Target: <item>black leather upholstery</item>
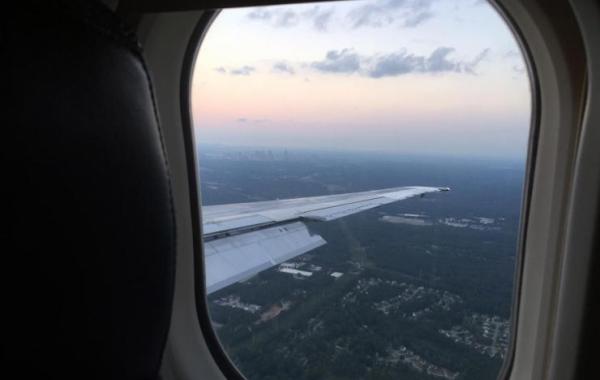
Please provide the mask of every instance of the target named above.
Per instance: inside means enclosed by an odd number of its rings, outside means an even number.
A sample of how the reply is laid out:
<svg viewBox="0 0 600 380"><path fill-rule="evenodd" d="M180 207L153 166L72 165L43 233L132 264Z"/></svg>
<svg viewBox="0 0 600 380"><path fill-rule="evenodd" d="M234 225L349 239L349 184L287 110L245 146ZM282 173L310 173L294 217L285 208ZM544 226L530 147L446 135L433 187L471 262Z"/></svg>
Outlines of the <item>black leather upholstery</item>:
<svg viewBox="0 0 600 380"><path fill-rule="evenodd" d="M115 16L101 5L83 2L40 1L36 2L18 2L3 13L0 32L4 103L2 115L4 135L5 176L4 219L9 222L3 253L3 324L3 374L16 371L17 378L66 378L74 375L81 379L149 379L157 377L169 325L174 276L175 227L168 169L149 76L136 43L131 34L126 33Z"/></svg>

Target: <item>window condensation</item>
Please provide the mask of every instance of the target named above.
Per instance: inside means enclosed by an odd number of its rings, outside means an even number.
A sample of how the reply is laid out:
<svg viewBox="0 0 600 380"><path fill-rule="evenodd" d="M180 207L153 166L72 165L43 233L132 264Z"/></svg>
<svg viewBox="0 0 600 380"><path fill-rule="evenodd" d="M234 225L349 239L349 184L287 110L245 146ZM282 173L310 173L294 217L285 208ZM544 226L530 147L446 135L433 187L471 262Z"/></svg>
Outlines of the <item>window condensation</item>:
<svg viewBox="0 0 600 380"><path fill-rule="evenodd" d="M369 0L221 10L202 42L194 68L192 105L202 199L204 249L209 309L214 330L231 360L248 379L495 379L509 353L513 286L531 110L529 78L521 51L505 20L486 1L373 1Z"/></svg>

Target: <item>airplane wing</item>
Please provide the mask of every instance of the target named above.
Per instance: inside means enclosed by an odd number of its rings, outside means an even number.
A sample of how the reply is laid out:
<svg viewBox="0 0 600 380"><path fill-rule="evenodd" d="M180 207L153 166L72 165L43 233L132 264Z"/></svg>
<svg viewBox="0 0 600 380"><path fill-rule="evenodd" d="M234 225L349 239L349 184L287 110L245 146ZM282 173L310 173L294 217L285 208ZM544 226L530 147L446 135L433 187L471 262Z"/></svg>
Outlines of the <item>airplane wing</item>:
<svg viewBox="0 0 600 380"><path fill-rule="evenodd" d="M305 222L316 221L329 221L387 204L432 192L449 191L444 187L428 187L416 186L385 189L362 192L280 200L207 206L202 207L204 248L204 255L206 270L206 287L209 294L236 282L246 279L264 270L323 245L327 242L319 235L310 233Z"/></svg>

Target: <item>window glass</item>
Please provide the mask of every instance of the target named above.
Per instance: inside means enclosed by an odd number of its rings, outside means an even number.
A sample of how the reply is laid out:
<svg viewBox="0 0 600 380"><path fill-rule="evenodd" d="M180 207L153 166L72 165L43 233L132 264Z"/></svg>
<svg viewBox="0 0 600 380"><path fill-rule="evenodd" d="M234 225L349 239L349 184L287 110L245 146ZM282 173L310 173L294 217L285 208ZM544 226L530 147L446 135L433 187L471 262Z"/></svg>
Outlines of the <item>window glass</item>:
<svg viewBox="0 0 600 380"><path fill-rule="evenodd" d="M466 0L450 1L370 0L221 10L202 42L194 70L192 105L201 189L208 301L213 326L227 354L247 379L495 379L507 355L519 227L531 109L529 78L520 48L503 18L485 1Z"/></svg>

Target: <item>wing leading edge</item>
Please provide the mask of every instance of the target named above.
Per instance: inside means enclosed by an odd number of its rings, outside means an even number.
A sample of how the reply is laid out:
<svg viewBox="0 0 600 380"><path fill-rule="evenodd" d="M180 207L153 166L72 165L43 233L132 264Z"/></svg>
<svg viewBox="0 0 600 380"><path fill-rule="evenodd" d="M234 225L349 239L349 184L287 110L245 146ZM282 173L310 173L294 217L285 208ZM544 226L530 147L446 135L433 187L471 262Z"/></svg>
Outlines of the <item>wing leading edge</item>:
<svg viewBox="0 0 600 380"><path fill-rule="evenodd" d="M323 245L327 242L320 235L310 234L304 221L329 221L387 204L432 192L449 191L448 187L429 187L415 186L376 190L363 192L270 201L208 206L204 206L202 211L203 221L204 252L207 294L209 294L234 283L250 277L264 270Z"/></svg>

